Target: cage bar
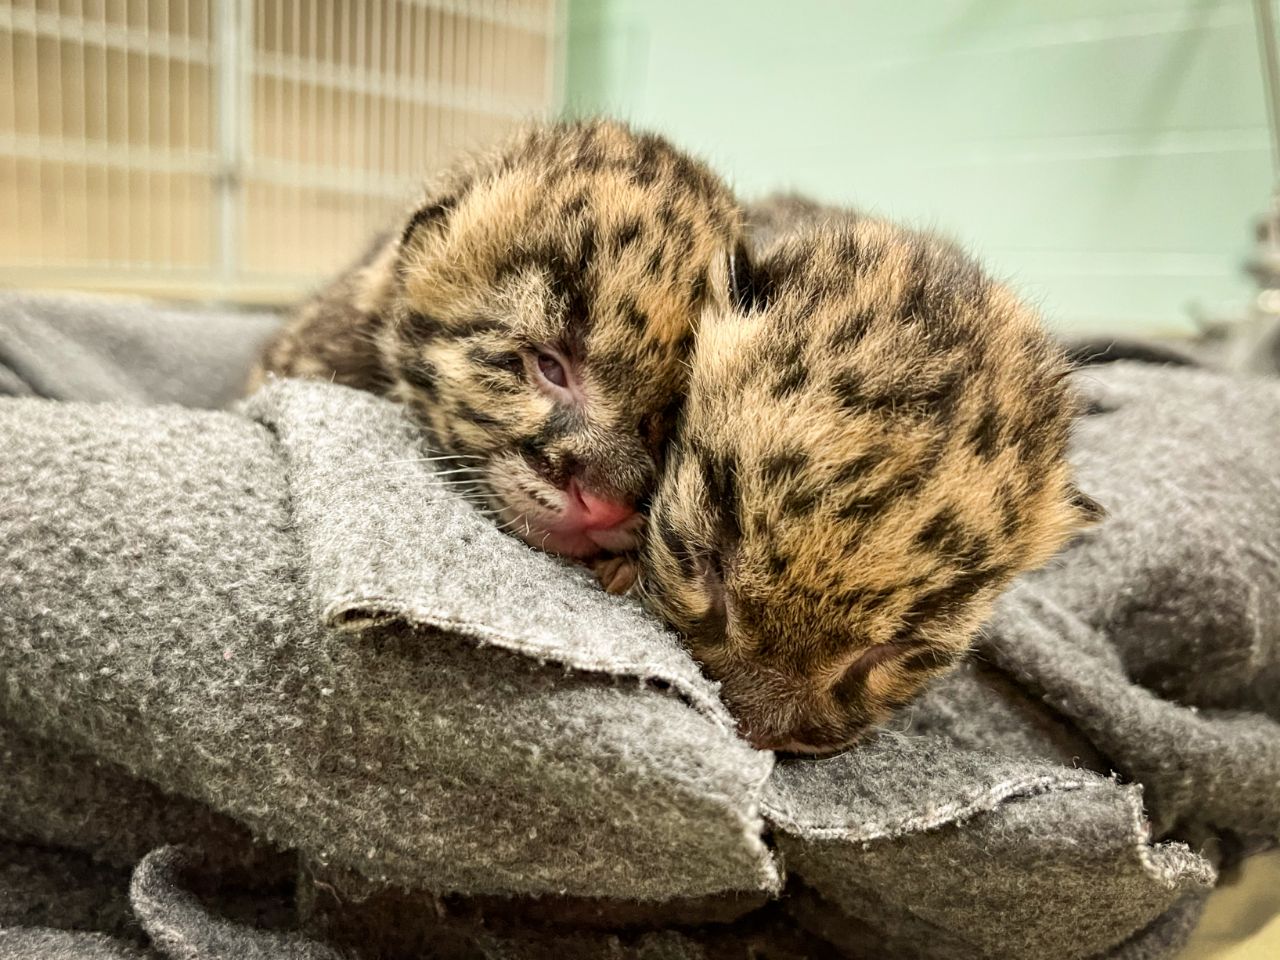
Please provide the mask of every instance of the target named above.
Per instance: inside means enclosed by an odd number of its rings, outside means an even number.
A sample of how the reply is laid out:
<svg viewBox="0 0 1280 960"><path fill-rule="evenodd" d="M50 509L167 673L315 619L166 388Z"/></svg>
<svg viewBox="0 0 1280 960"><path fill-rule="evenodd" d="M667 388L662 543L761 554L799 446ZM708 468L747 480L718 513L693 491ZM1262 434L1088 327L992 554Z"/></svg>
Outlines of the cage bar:
<svg viewBox="0 0 1280 960"><path fill-rule="evenodd" d="M0 285L91 289L262 302L287 302L358 253L368 236L417 194L423 181L462 150L483 146L531 117L553 115L560 106L559 75L564 43L564 0L133 0L127 3L0 1Z"/></svg>

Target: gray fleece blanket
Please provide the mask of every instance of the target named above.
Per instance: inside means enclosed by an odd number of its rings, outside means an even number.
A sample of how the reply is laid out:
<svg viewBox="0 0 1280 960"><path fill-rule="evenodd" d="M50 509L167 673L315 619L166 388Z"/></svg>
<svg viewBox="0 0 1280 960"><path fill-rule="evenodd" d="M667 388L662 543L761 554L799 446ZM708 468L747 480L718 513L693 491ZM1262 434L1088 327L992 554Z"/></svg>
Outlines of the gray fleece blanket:
<svg viewBox="0 0 1280 960"><path fill-rule="evenodd" d="M832 759L779 761L738 741L722 704L675 638L628 600L605 596L584 574L502 535L449 492L398 407L334 385L280 381L231 411L201 410L238 381L269 320L20 297L0 300L0 376L18 395L0 406L0 957L28 958L636 957L1167 957L1178 951L1221 869L1280 837L1280 383L1122 362L1079 373L1094 412L1080 424L1074 454L1084 485L1112 515L1004 597L970 661L863 746ZM168 349L103 355L98 340L171 324L203 329L213 384L184 360L192 395L155 389ZM86 381L118 388L81 401Z"/></svg>

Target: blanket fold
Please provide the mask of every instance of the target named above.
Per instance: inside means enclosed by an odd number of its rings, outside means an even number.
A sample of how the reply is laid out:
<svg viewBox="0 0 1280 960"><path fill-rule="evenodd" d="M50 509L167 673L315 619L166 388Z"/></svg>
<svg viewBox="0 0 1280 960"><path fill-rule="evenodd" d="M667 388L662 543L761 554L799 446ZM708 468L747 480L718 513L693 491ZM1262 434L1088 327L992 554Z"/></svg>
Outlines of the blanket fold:
<svg viewBox="0 0 1280 960"><path fill-rule="evenodd" d="M481 513L467 508L447 478L453 467L448 460L438 469L417 432L397 408L372 397L319 384L278 383L259 392L243 406L246 413L272 429L284 453L299 539L306 551L310 594L326 627L357 632L393 623L444 631L577 669L653 682L672 688L728 735L734 723L716 695L716 687L702 675L672 633L658 628L634 600L612 597L598 590L586 571L530 549L498 531Z"/></svg>
<svg viewBox="0 0 1280 960"><path fill-rule="evenodd" d="M116 298L77 295L0 292L0 395L28 396L71 401L111 401L135 404L176 403L192 407L224 407L243 392L252 362L281 321L278 315L265 312L218 312Z"/></svg>
<svg viewBox="0 0 1280 960"><path fill-rule="evenodd" d="M957 753L945 739L882 736L866 747L823 762L784 765L771 781L767 806L789 868L822 896L829 908L842 909L884 937L907 918L947 934L932 941L920 956L1095 956L1114 946L1115 929L1141 929L1165 913L1182 895L1205 891L1217 877L1212 867L1180 842L1152 843L1140 791L1084 771L978 753ZM1003 918L999 925L972 924L974 913ZM1069 943L1061 936L1064 929L1074 931Z"/></svg>
<svg viewBox="0 0 1280 960"><path fill-rule="evenodd" d="M289 506L329 487L329 474L308 475L308 464L335 465L323 449L289 461L285 438L330 421L332 431L311 429L318 441L344 434L404 461L408 434L400 409L342 387L298 383L281 385L273 395L299 416L275 418L272 431L240 416L153 407L78 406L19 399L0 407L0 427L18 466L1 477L5 602L0 618L0 661L7 687L0 718L24 730L91 750L140 777L227 814L270 843L302 848L372 879L449 891L567 893L656 899L780 885L764 842L757 797L773 761L733 738L710 687L689 660L654 679L683 677L705 706L695 711L667 691L593 672L566 677L564 663L576 663L572 632L554 664L550 645L533 658L437 631L414 632L393 624L359 638L322 628L306 585L317 580L303 544L311 514L293 515ZM602 626L596 649L625 653L645 640L673 656L681 651L657 625L605 597L617 617L601 616L601 592L576 575L543 595L540 609L493 616L494 637L518 621L545 628L550 618L581 607ZM491 528L474 526L473 537L488 538L489 583L555 577L560 565L525 548L506 556L489 552L515 543ZM415 529L377 548L421 569L445 570L454 542L425 538ZM467 505L449 499L456 523L476 522ZM369 501L346 499L358 517L372 518ZM338 536L328 545L340 556L359 546ZM483 597L485 608L505 608L509 592ZM326 410L355 411L352 420L315 418ZM448 598L448 581L433 586ZM636 676L646 675L633 651Z"/></svg>

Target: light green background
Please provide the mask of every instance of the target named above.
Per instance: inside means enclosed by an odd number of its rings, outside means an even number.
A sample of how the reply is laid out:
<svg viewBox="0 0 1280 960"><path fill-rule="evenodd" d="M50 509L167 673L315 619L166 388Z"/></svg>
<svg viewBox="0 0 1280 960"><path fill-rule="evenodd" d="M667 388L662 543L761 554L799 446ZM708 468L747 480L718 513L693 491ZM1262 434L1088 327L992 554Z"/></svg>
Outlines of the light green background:
<svg viewBox="0 0 1280 960"><path fill-rule="evenodd" d="M1242 307L1250 287L1240 267L1250 247L1253 220L1268 202L1271 173L1255 32L1249 0L651 0L571 0L566 102L571 113L609 112L666 133L715 164L744 196L787 187L947 232L961 239L1041 305L1053 323L1078 330L1189 330L1193 313Z"/></svg>

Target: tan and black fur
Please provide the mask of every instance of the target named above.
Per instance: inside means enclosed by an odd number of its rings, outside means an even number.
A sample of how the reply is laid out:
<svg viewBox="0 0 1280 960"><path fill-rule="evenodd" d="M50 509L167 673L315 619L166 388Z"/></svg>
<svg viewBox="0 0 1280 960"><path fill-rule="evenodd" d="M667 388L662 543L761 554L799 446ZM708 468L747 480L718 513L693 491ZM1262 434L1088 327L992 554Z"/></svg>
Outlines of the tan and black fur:
<svg viewBox="0 0 1280 960"><path fill-rule="evenodd" d="M605 498L641 505L650 491L676 404L685 387L686 361L696 320L703 311L728 302L730 258L742 231L732 194L707 168L656 137L607 120L534 127L493 154L458 166L427 191L426 199L356 265L301 308L266 351L259 373L322 378L387 395L412 409L442 454L460 457L482 499L512 531L538 546L537 526L527 518L542 511L552 516L569 477ZM579 405L559 403L534 383L542 350L565 358L578 372L583 400Z"/></svg>
<svg viewBox="0 0 1280 960"><path fill-rule="evenodd" d="M747 242L753 250L762 251L770 249L783 237L830 222L856 219L861 215L854 209L824 204L798 193L775 193L747 203L743 206L744 226Z"/></svg>
<svg viewBox="0 0 1280 960"><path fill-rule="evenodd" d="M951 243L869 218L833 217L761 249L739 309L707 311L697 338L688 395L655 498L640 568L640 588L649 605L684 634L751 742L760 748L819 753L846 745L910 700L926 681L961 659L1000 589L1015 575L1043 563L1101 510L1075 488L1065 454L1077 402L1067 380L1069 365L1031 310Z"/></svg>

